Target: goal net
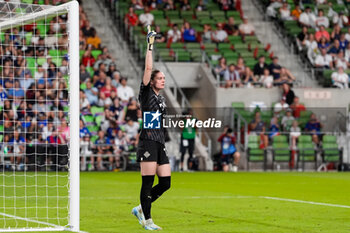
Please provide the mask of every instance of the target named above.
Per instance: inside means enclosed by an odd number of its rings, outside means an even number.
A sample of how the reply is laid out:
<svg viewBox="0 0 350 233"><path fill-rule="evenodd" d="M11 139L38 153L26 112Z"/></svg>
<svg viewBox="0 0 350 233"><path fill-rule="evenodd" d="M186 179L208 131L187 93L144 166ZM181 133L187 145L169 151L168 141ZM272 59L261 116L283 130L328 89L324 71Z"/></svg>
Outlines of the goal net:
<svg viewBox="0 0 350 233"><path fill-rule="evenodd" d="M0 198L0 232L45 231L59 231L64 230L79 231L79 6L75 0L58 6L40 5L10 2L0 2L0 53L1 57L0 64L1 77L0 82Z"/></svg>

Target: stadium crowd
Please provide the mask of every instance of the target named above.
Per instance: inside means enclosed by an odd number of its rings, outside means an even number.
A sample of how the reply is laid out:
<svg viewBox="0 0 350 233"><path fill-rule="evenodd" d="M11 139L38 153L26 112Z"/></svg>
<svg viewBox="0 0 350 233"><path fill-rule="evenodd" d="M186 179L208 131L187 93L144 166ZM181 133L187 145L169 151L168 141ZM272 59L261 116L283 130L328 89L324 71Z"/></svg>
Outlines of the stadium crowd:
<svg viewBox="0 0 350 233"><path fill-rule="evenodd" d="M155 26L157 32L160 36L157 40L158 43L166 43L168 48L173 43L199 43L203 49L207 43L216 44L221 44L230 43L229 36L238 36L245 42L245 37L255 36L255 27L243 15L241 23L236 23L234 17L230 16L222 22L217 21L214 27L212 21L205 23L201 23L202 28L192 27L189 19L181 20L181 24L169 22L170 29L163 29L158 25L152 12L153 10L164 9L167 11L174 11L180 9L181 12L186 11L200 12L208 10L207 1L199 1L195 7L191 7L188 1L175 1L179 3L177 8L173 1L134 1L125 15L124 22L128 29L142 27L149 24ZM232 87L264 87L269 88L280 85L285 82L293 83L296 79L288 69L278 64L278 57L273 57L274 62L265 63L266 54L257 56L258 49L251 56L259 59L253 65L247 65L245 57L239 56L233 60L231 59L227 64L227 60L223 54L215 54L214 59L220 61L214 68L214 73L220 77L221 87L229 88ZM240 1L222 1L216 1L221 11L235 11L240 10ZM134 11L143 11L138 16Z"/></svg>
<svg viewBox="0 0 350 233"><path fill-rule="evenodd" d="M349 76L348 76L350 65L350 34L349 15L348 10L345 6L343 1L320 0L314 1L303 0L295 2L294 9L287 2L280 0L271 0L267 8L267 15L274 18L279 18L282 22L287 21L296 21L302 29L300 33L296 35L296 43L300 52L305 55L314 68L318 69L318 76L322 75L322 71L329 69L334 70L331 72L332 86L346 90L349 86ZM335 3L338 7L339 1L342 9L337 11L332 8ZM345 1L346 5L349 2Z"/></svg>
<svg viewBox="0 0 350 233"><path fill-rule="evenodd" d="M39 164L36 169L46 169L46 165L50 165L52 169L67 169L67 158L69 134L68 120L69 108L68 97L69 74L67 49L68 41L66 24L67 16L61 15L52 19L44 26L42 21L5 31L1 47L2 77L0 81L1 110L0 114L2 133L1 138L2 144L1 149L3 153L8 155L10 162L2 160L6 169L25 169L24 164L33 164L35 159ZM80 5L80 27L79 38L81 58L80 69L80 108L81 112L80 129L81 153L91 159L88 165L82 163L82 169L95 170L95 160L97 160L97 170L114 169L120 166L120 156L123 151L129 151L134 149L138 139L139 121L142 116L132 88L127 85L127 80L118 70L114 59L109 52L108 48L102 46L101 40L87 18L86 14ZM109 162L107 167L102 163L105 156ZM56 5L67 1L55 1Z"/></svg>

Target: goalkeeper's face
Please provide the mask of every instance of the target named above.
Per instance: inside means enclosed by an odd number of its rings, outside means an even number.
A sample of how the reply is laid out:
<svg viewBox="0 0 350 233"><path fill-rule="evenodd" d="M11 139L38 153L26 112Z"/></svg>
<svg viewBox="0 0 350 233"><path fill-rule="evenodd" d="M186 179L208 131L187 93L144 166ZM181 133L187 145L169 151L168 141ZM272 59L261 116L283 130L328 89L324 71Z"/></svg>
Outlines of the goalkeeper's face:
<svg viewBox="0 0 350 233"><path fill-rule="evenodd" d="M158 72L153 79L152 82L153 87L160 90L160 89L164 89L165 83L165 77L163 72Z"/></svg>

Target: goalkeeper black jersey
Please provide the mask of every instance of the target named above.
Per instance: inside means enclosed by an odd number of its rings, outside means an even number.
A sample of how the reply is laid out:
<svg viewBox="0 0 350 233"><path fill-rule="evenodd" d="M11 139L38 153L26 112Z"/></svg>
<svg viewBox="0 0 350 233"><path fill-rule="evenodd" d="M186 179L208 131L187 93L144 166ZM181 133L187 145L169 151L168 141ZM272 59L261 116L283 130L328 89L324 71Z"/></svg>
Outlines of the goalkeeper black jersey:
<svg viewBox="0 0 350 233"><path fill-rule="evenodd" d="M146 139L155 141L159 142L163 144L165 143L165 134L164 129L162 124L162 120L166 111L165 99L162 95L157 95L151 87L150 83L146 86L141 82L140 90L139 95L139 100L141 107L143 119L142 130L141 128L140 139ZM157 125L160 124L160 128L152 128ZM151 127L144 127L145 125ZM152 119L156 117L158 118ZM159 115L160 117L157 117Z"/></svg>

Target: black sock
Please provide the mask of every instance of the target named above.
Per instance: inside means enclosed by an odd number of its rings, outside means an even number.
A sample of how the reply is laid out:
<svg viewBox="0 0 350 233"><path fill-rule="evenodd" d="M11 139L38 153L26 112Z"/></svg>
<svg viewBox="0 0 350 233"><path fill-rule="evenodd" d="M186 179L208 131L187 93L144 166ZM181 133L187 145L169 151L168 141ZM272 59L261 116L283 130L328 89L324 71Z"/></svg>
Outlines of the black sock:
<svg viewBox="0 0 350 233"><path fill-rule="evenodd" d="M151 210L152 196L151 192L154 180L154 175L149 175L151 176L142 176L142 185L140 195L140 200L143 212L146 220L150 218L151 218Z"/></svg>
<svg viewBox="0 0 350 233"><path fill-rule="evenodd" d="M151 191L152 201L153 202L159 198L162 194L170 188L171 182L171 177L169 176L165 176L167 177L159 177L159 183L155 186L153 187Z"/></svg>

